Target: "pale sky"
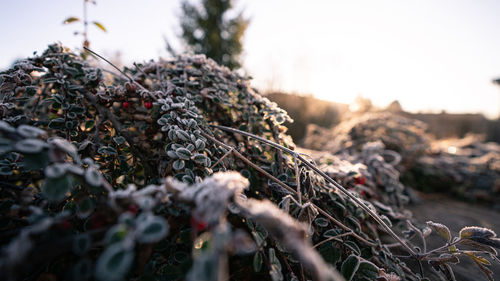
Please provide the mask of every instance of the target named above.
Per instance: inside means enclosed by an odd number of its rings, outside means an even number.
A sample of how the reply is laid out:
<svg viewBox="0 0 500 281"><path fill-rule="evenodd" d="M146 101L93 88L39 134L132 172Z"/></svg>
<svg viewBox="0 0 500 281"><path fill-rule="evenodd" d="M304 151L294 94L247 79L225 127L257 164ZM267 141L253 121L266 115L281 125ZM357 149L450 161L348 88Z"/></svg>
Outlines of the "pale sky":
<svg viewBox="0 0 500 281"><path fill-rule="evenodd" d="M397 98L405 109L415 111L481 112L490 117L497 117L500 109L500 87L493 85L490 80L500 77L500 0L367 0L363 1L351 0L240 0L238 4L252 20L244 39L244 69L254 78L253 85L264 91L269 88L314 95L322 99L351 103L358 94L370 99L378 106L384 106ZM178 26L179 0L98 0L98 5L89 7L89 19L103 22L109 33L103 33L95 28L90 29L91 48L107 56L111 56L119 50L125 63L165 56L163 36L168 36L174 45L178 45L176 36L180 31ZM16 58L30 56L34 50L43 50L48 43L59 41L72 48L81 46L81 38L73 35L73 31L82 27L78 24L62 26L62 21L69 16L82 16L82 0L0 0L0 25L1 29L0 68L4 69Z"/></svg>

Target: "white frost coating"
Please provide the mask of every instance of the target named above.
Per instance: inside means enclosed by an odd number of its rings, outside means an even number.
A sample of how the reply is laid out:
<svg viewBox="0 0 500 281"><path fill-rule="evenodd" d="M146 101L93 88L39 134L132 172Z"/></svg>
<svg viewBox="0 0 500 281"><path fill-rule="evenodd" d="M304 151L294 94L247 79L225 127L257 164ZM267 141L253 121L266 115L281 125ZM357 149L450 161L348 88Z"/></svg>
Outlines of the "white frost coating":
<svg viewBox="0 0 500 281"><path fill-rule="evenodd" d="M299 260L306 270L310 272L314 280L324 281L331 280L345 280L335 269L331 268L313 248L307 236L307 229L306 225L299 222L283 211L270 201L266 200L261 201L253 199L249 199L245 202L240 202L240 207L245 216L256 222L266 229L267 231Z"/></svg>
<svg viewBox="0 0 500 281"><path fill-rule="evenodd" d="M167 188L170 192L174 193L177 198L184 201L193 202L196 206L193 212L193 216L199 221L203 221L209 225L213 225L217 224L221 216L225 211L229 202L236 194L240 194L243 190L247 188L249 184L248 180L242 176L237 172L218 172L203 180L203 182L188 186L187 184L181 183L169 177L165 183Z"/></svg>

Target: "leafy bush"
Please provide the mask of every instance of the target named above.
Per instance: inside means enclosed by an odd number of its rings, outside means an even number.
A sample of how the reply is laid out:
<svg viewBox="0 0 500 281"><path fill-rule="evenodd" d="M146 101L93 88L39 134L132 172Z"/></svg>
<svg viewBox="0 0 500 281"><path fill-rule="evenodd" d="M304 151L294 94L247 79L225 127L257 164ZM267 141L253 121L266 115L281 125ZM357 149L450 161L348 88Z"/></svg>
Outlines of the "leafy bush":
<svg viewBox="0 0 500 281"><path fill-rule="evenodd" d="M498 209L500 200L500 146L496 143L486 143L478 136L470 135L461 139L436 140L431 143L431 147L425 155L419 158L413 168L405 174L405 181L412 183L414 185L427 191L444 192L454 195L465 200L482 202L492 204Z"/></svg>
<svg viewBox="0 0 500 281"><path fill-rule="evenodd" d="M466 227L456 240L448 240L442 248L420 251L408 240L412 233L428 234L432 228L412 226L404 215L388 217L383 214L401 212L404 208L390 198L379 204L373 195L360 192L356 187L365 183L345 181L343 187L297 152L282 123L290 119L285 112L250 88L248 80L202 56L186 57L137 64L120 75L105 79L101 69L90 65L60 45L51 45L43 54L19 62L11 69L0 73L1 120L0 124L1 244L0 272L6 280L50 278L84 280L90 279L105 280L137 279L146 280L225 280L229 279L314 280L422 280L423 272L416 273L389 249L385 233L389 234L412 259L431 262L437 272L450 276L450 266L458 255L471 257L487 273L485 257L495 258L498 239L492 230ZM468 240L475 251L458 250ZM409 228L407 239L396 234ZM441 233L447 227L432 225Z"/></svg>
<svg viewBox="0 0 500 281"><path fill-rule="evenodd" d="M311 126L308 130L304 143L304 147L320 150L326 150L335 154L346 153L350 154L354 153L358 153L367 142L381 141L386 148L396 152L402 156L402 162L403 166L414 164L415 159L422 155L429 146L430 138L425 132L426 128L425 123L386 112L370 112L344 121L332 129L327 130L318 128Z"/></svg>

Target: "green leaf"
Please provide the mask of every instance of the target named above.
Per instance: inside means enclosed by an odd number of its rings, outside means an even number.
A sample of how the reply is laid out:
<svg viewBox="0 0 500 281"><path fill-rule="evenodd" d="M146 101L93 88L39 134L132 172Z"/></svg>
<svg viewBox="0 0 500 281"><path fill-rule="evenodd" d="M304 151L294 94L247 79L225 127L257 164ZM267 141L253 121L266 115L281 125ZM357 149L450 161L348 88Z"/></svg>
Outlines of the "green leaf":
<svg viewBox="0 0 500 281"><path fill-rule="evenodd" d="M375 265L368 261L364 260L360 262L359 267L357 271L357 274L362 276L369 280L376 280L379 274L379 268Z"/></svg>
<svg viewBox="0 0 500 281"><path fill-rule="evenodd" d="M167 222L164 218L158 216L148 215L149 216L137 218L138 224L136 232L137 236L137 240L142 243L152 243L157 242L162 239L167 235L169 230L169 226Z"/></svg>
<svg viewBox="0 0 500 281"><path fill-rule="evenodd" d="M84 178L85 176L85 181L92 186L96 187L101 186L102 182L102 176L95 168L89 167L85 172Z"/></svg>
<svg viewBox="0 0 500 281"><path fill-rule="evenodd" d="M180 159L186 160L189 160L191 156L191 152L187 149L182 147L175 150L176 154Z"/></svg>
<svg viewBox="0 0 500 281"><path fill-rule="evenodd" d="M178 159L173 162L173 169L176 170L180 170L184 168L185 167L185 163L184 160Z"/></svg>
<svg viewBox="0 0 500 281"><path fill-rule="evenodd" d="M81 20L77 17L70 17L66 18L63 22L63 24L67 24L80 21Z"/></svg>
<svg viewBox="0 0 500 281"><path fill-rule="evenodd" d="M36 138L41 135L44 135L46 132L43 130L36 127L31 126L27 125L20 125L17 129L17 133L26 138Z"/></svg>
<svg viewBox="0 0 500 281"><path fill-rule="evenodd" d="M93 211L95 207L95 201L92 199L88 197L86 197L78 203L77 209L78 211L78 217L83 218L85 218L89 216Z"/></svg>
<svg viewBox="0 0 500 281"><path fill-rule="evenodd" d="M92 263L90 259L89 258L85 258L80 260L73 266L72 270L72 274L73 280L80 281L88 280L91 277L92 273Z"/></svg>
<svg viewBox="0 0 500 281"><path fill-rule="evenodd" d="M57 178L47 178L44 182L42 190L44 195L51 201L59 201L65 198L67 192L71 189L73 185L73 181L71 175L67 175Z"/></svg>
<svg viewBox="0 0 500 281"><path fill-rule="evenodd" d="M342 230L338 228L333 228L328 230L323 233L323 237L329 238L332 237L336 236L342 233Z"/></svg>
<svg viewBox="0 0 500 281"><path fill-rule="evenodd" d="M5 176L12 175L13 173L13 172L10 166L0 166L0 175Z"/></svg>
<svg viewBox="0 0 500 281"><path fill-rule="evenodd" d="M354 254L358 256L360 256L361 255L361 251L359 247L355 242L351 241L346 241L345 240L344 245L351 249Z"/></svg>
<svg viewBox="0 0 500 281"><path fill-rule="evenodd" d="M318 217L320 218L316 218L314 221L318 226L323 227L327 227L328 225L328 220L327 220L324 218Z"/></svg>
<svg viewBox="0 0 500 281"><path fill-rule="evenodd" d="M320 246L318 251L322 256L325 261L333 265L337 265L336 264L341 258L342 253L340 249L336 247L335 247L333 242L327 242Z"/></svg>
<svg viewBox="0 0 500 281"><path fill-rule="evenodd" d="M125 143L126 141L126 139L125 138L121 136L116 136L118 137L114 137L113 139L116 144L121 145Z"/></svg>
<svg viewBox="0 0 500 281"><path fill-rule="evenodd" d="M98 150L97 152L101 154L114 155L118 154L117 153L117 152L113 147L107 146L101 146Z"/></svg>
<svg viewBox="0 0 500 281"><path fill-rule="evenodd" d="M122 243L116 243L109 246L101 255L98 259L96 263L95 273L95 277L99 280L108 281L106 280L115 281L122 280L129 271L131 267L132 263L134 259L134 251L125 247Z"/></svg>
<svg viewBox="0 0 500 281"><path fill-rule="evenodd" d="M274 248L269 248L269 256L270 268L271 266L269 273L273 281L281 281L284 279L283 275L281 271L282 269L281 264L279 260L276 256Z"/></svg>
<svg viewBox="0 0 500 281"><path fill-rule="evenodd" d="M51 165L46 167L44 173L45 171L45 176L48 178L58 178L62 176L66 173L67 169L67 165L64 163L55 163Z"/></svg>
<svg viewBox="0 0 500 281"><path fill-rule="evenodd" d="M167 156L172 159L176 159L179 158L175 151L171 150L167 151Z"/></svg>
<svg viewBox="0 0 500 281"><path fill-rule="evenodd" d="M201 165L208 166L208 157L203 154L198 154L198 153L193 156L193 158L194 162Z"/></svg>
<svg viewBox="0 0 500 281"><path fill-rule="evenodd" d="M43 149L47 147L47 144L41 140L37 139L25 139L18 142L14 145L14 148L18 151L22 153L31 154L35 154L40 153Z"/></svg>
<svg viewBox="0 0 500 281"><path fill-rule="evenodd" d="M90 235L86 233L82 233L82 234L77 235L73 241L73 252L78 255L82 255L86 253L90 247L91 245L91 239Z"/></svg>
<svg viewBox="0 0 500 281"><path fill-rule="evenodd" d="M95 121L93 120L88 120L87 122L86 120L84 127L85 125L85 129L89 130L95 126Z"/></svg>
<svg viewBox="0 0 500 281"><path fill-rule="evenodd" d="M343 263L341 267L341 272L345 279L348 281L352 280L352 279L359 267L360 263L360 261L358 257L354 255L350 255Z"/></svg>
<svg viewBox="0 0 500 281"><path fill-rule="evenodd" d="M96 21L93 21L92 23L104 32L107 32L106 28L100 23Z"/></svg>
<svg viewBox="0 0 500 281"><path fill-rule="evenodd" d="M12 150L13 149L13 145L11 140L4 138L0 137L0 155L4 154Z"/></svg>
<svg viewBox="0 0 500 281"><path fill-rule="evenodd" d="M255 272L260 272L260 271L262 267L263 261L262 256L260 252L256 252L253 258L253 268Z"/></svg>
<svg viewBox="0 0 500 281"><path fill-rule="evenodd" d="M182 130L176 130L175 133L177 137L178 138L184 141L190 141L190 137L188 133Z"/></svg>
<svg viewBox="0 0 500 281"><path fill-rule="evenodd" d="M51 138L49 139L49 143L54 146L58 149L66 153L67 153L74 158L77 157L77 150L75 146L74 146L65 139L57 137L55 138Z"/></svg>

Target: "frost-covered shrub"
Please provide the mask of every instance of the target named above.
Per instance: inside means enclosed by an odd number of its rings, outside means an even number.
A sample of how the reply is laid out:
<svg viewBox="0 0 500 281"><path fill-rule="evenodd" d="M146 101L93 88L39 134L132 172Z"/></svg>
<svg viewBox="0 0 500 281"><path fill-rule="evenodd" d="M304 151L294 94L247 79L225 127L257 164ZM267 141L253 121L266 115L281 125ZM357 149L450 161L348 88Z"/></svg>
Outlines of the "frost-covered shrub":
<svg viewBox="0 0 500 281"><path fill-rule="evenodd" d="M383 216L401 209L391 197L382 197L380 205L370 194L364 194L353 184L364 185L361 180L342 187L312 171L310 162L298 159L293 143L281 124L290 119L285 112L250 88L248 80L202 56L186 57L142 63L106 79L101 68L92 66L60 45L52 45L42 54L19 62L10 69L0 73L0 183L0 246L0 275L7 280L29 279L110 280L134 279L149 280L226 280L230 277L239 280L343 280L372 280L376 278L399 280L422 280L386 247L381 226L392 225L396 232L408 228L404 216ZM497 245L496 235L486 230L474 230L463 239L484 246L471 255L481 263L480 255L491 253ZM433 262L437 271L448 273L448 259L437 257L446 246L438 251L419 254L400 238L399 243L416 259ZM223 130L217 124L248 132L293 152L287 154L257 140Z"/></svg>
<svg viewBox="0 0 500 281"><path fill-rule="evenodd" d="M423 154L429 146L429 137L425 132L426 126L423 122L411 119L387 112L382 112L372 113L370 112L342 122L331 130L318 128L314 126L310 126L304 142L305 147L318 150L325 150L335 154L339 154L346 153L350 154L359 153L366 143L371 142L381 141L386 149L394 151L400 154L402 158L401 164L406 165L410 165L414 162L416 158Z"/></svg>

